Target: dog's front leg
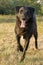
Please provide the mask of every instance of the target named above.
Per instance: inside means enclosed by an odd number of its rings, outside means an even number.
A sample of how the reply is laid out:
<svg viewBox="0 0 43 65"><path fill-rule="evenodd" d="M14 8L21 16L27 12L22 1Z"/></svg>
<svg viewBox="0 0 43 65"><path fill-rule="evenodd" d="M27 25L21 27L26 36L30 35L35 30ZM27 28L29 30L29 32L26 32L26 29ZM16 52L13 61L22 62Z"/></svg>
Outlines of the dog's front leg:
<svg viewBox="0 0 43 65"><path fill-rule="evenodd" d="M19 50L23 52L23 48L20 43L20 36L18 35L16 36L17 40L17 50Z"/></svg>
<svg viewBox="0 0 43 65"><path fill-rule="evenodd" d="M28 47L29 43L29 40L27 39L25 39L25 43L24 47L23 54L20 61L23 61L25 57L26 51Z"/></svg>

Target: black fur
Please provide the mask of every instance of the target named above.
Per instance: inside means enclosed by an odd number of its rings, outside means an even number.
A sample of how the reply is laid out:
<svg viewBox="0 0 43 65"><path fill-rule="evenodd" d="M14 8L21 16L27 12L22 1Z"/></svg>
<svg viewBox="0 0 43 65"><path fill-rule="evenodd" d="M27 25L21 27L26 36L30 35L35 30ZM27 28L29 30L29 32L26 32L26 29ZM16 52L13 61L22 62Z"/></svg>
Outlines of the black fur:
<svg viewBox="0 0 43 65"><path fill-rule="evenodd" d="M17 12L16 17L16 22L15 31L18 44L18 48L16 49L20 49L18 50L23 51L23 55L22 56L21 61L24 59L26 52L27 49L29 44L30 39L32 36L33 34L35 39L35 44L36 50L38 48L37 43L37 35L38 37L37 30L36 19L35 12L34 14L35 9L32 7L27 7L21 6L17 6L16 9L16 14ZM23 28L20 28L21 20L19 20L23 18L25 18L26 22L26 26L23 30ZM25 43L24 50L20 43L20 38L22 35L25 40ZM24 9L23 16L21 18L22 13L21 15L19 10L20 10L21 7L23 10L24 7ZM28 12L25 12L26 11ZM23 7L23 8L22 8L22 7Z"/></svg>

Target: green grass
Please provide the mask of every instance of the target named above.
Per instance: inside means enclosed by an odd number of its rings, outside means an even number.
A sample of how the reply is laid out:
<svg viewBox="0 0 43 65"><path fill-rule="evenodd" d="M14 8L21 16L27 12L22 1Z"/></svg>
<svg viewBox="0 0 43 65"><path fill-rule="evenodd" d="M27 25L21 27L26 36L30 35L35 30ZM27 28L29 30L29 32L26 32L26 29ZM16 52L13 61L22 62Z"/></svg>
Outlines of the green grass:
<svg viewBox="0 0 43 65"><path fill-rule="evenodd" d="M17 47L17 43L14 31L15 25L15 16L13 15L14 16L11 15L7 16L9 15L4 16L6 15L1 16L3 15L0 15L0 65L43 65L43 16L41 17L38 16L37 18L37 22L38 34L38 46L39 50L37 50L33 47L35 47L34 42L34 38L32 38L28 49L26 53L26 54L25 58L23 62L20 62L20 57L21 59L22 52L18 52L16 51ZM21 38L22 41L21 42L23 43L23 41ZM24 44L22 44L22 45L23 45Z"/></svg>

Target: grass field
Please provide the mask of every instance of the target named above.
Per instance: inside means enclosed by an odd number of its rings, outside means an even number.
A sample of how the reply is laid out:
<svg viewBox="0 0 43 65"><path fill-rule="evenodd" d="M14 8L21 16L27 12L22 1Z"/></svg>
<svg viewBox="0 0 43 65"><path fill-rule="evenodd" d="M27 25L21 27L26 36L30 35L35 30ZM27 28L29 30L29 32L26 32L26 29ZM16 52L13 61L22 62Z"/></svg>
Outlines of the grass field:
<svg viewBox="0 0 43 65"><path fill-rule="evenodd" d="M16 51L17 45L16 39L14 31L15 25L15 16L13 15L8 15L10 16L6 15L7 16L3 15L4 16L0 15L0 65L43 65L43 16L39 16L37 17L37 21L38 35L38 48L40 49L37 50L35 49L34 38L35 37L31 38L31 39L29 47L26 54L25 58L23 62L20 62L20 57L21 59L22 52L18 52ZM24 41L21 37L21 41L22 47L24 45Z"/></svg>

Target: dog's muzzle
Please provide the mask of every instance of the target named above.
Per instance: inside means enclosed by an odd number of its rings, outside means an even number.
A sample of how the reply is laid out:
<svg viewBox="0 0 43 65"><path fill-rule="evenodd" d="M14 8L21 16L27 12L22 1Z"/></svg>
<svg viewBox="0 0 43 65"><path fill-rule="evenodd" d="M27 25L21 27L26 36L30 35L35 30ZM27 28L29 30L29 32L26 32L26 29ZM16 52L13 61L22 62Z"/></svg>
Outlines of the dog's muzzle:
<svg viewBox="0 0 43 65"><path fill-rule="evenodd" d="M21 20L21 23L20 28L25 28L26 26L26 20L24 19L25 20Z"/></svg>

